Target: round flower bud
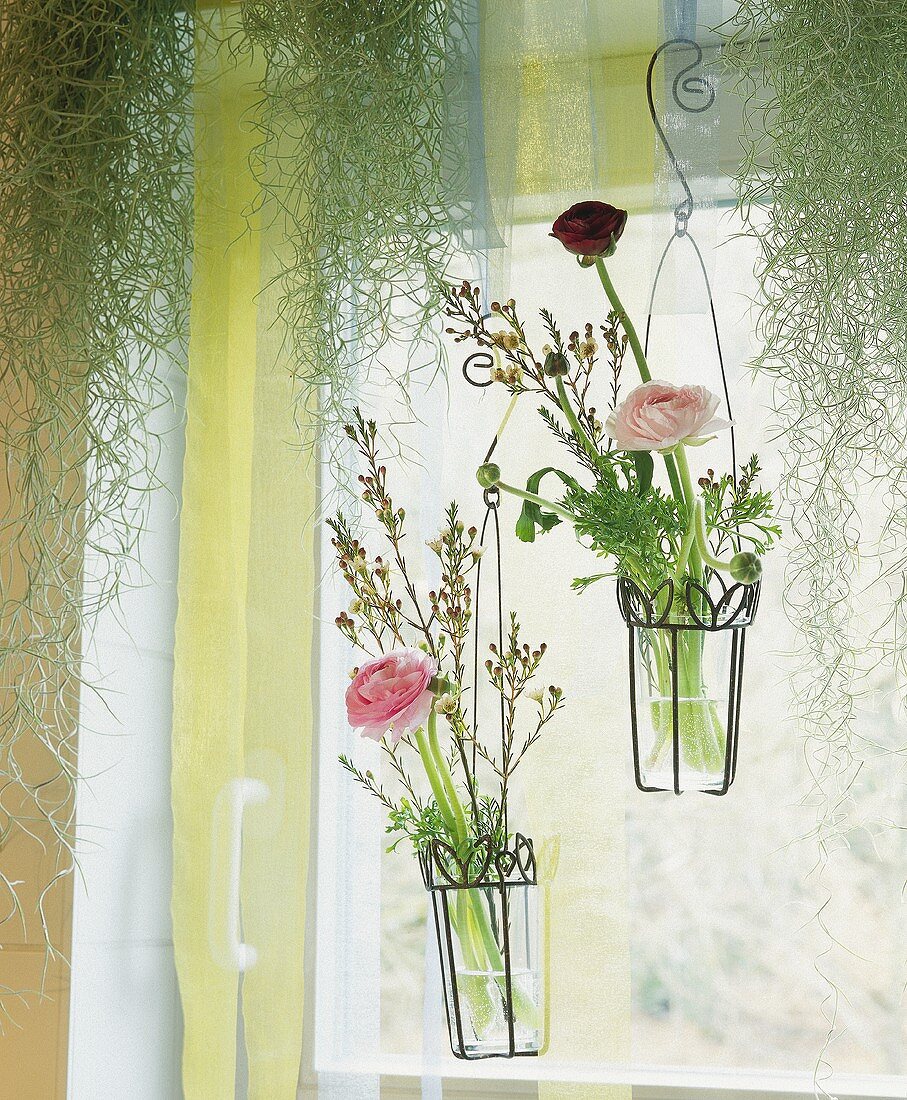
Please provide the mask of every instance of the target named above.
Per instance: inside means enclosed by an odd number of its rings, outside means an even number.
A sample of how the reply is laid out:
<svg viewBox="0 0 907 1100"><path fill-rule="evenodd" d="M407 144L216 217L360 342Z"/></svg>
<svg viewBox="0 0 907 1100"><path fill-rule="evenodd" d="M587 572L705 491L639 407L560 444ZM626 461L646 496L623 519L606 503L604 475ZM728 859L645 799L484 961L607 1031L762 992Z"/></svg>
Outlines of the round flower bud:
<svg viewBox="0 0 907 1100"><path fill-rule="evenodd" d="M569 364L565 356L561 353L552 351L546 355L544 363L544 371L547 376L551 377L566 376L569 372Z"/></svg>
<svg viewBox="0 0 907 1100"><path fill-rule="evenodd" d="M488 462L478 468L476 475L479 484L484 488L491 488L499 483L501 476L501 472L500 468L496 463Z"/></svg>
<svg viewBox="0 0 907 1100"><path fill-rule="evenodd" d="M730 562L730 574L735 581L745 584L754 584L760 579L763 569L761 559L755 554L751 552L739 552L733 556Z"/></svg>

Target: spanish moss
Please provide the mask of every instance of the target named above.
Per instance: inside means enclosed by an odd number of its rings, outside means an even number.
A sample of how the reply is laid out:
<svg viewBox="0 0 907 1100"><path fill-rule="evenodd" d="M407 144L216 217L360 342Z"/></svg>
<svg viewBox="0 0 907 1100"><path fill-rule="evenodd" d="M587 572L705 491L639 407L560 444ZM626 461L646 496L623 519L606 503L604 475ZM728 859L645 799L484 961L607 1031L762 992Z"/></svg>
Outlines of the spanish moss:
<svg viewBox="0 0 907 1100"><path fill-rule="evenodd" d="M853 830L852 798L862 767L901 748L874 744L861 732L859 697L869 686L867 676L889 657L900 677L907 669L904 623L907 609L907 459L903 435L907 405L907 159L903 139L904 106L907 101L907 3L872 0L833 5L818 0L743 0L724 57L749 94L746 154L738 180L741 207L760 249L757 270L761 291L759 330L763 348L755 366L773 377L786 471L783 488L792 531L787 601L802 642L795 701L805 734L822 867ZM836 1012L838 992L830 981L826 1011L829 1043L840 1033ZM828 1069L824 1051L817 1068L817 1086Z"/></svg>
<svg viewBox="0 0 907 1100"><path fill-rule="evenodd" d="M443 274L456 247L468 184L467 115L463 96L469 52L464 0L408 0L405 4L352 0L326 4L321 0L280 0L276 3L246 3L243 17L248 38L267 58L259 122L262 140L257 163L265 201L272 200L286 224L287 256L280 277L281 292L278 310L289 334L289 354L305 412L323 432L328 451L340 446L353 403L374 383L391 382L407 406L413 371L437 370L442 361L438 322Z"/></svg>
<svg viewBox="0 0 907 1100"><path fill-rule="evenodd" d="M50 892L73 870L74 796L82 650L92 615L115 599L134 560L159 449L147 417L165 397L157 377L160 361L181 354L187 318L187 267L191 220L191 161L186 124L192 77L192 31L176 0L7 0L0 28L0 99L4 121L0 152L0 310L4 321L0 356L4 413L0 429L6 469L0 565L0 816L5 826L0 843L0 920L44 927L47 951L55 951L44 915ZM13 844L46 853L47 878L26 899L3 867L2 850ZM9 992L0 1004L7 1014L21 1001Z"/></svg>

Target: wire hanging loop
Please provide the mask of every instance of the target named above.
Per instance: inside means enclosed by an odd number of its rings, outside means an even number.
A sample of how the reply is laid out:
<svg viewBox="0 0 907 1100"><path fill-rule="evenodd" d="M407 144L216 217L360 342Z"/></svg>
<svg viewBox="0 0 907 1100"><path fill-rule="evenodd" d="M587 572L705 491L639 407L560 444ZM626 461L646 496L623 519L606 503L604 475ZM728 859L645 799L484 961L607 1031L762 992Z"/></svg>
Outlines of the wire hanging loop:
<svg viewBox="0 0 907 1100"><path fill-rule="evenodd" d="M671 91L673 101L681 110L689 114L700 114L710 109L716 100L715 91L711 81L696 71L702 66L703 52L701 46L691 39L677 38L662 43L651 56L647 72L646 82L648 106L653 125L674 171L685 193L685 197L675 208L675 235L682 236L686 234L688 222L695 208L694 198L684 171L681 167L658 116L652 88L654 68L660 56L673 47L692 50L695 54L693 61L677 73L673 80ZM692 97L706 96L704 101L696 103Z"/></svg>
<svg viewBox="0 0 907 1100"><path fill-rule="evenodd" d="M502 654L504 643L504 621L500 522L498 510L501 498L500 489L495 485L483 489L483 500L486 510L480 534L480 544L484 548L489 521L492 525L495 555L496 607L498 652ZM482 558L477 566L474 590L475 640L473 654L473 697L472 720L473 736L477 738L478 724L479 638L481 581L482 577ZM482 381L470 373L473 368L484 369L488 373L497 364L492 352L480 351L470 354L463 363L462 372L467 383L476 388L484 389L493 384L491 376ZM506 728L505 705L503 695L500 701L500 726L502 750L506 755ZM495 450L507 419L506 415L504 421L495 434L483 460L487 464ZM505 835L507 831L506 800L502 797L502 818ZM473 772L476 765L476 749L473 741Z"/></svg>

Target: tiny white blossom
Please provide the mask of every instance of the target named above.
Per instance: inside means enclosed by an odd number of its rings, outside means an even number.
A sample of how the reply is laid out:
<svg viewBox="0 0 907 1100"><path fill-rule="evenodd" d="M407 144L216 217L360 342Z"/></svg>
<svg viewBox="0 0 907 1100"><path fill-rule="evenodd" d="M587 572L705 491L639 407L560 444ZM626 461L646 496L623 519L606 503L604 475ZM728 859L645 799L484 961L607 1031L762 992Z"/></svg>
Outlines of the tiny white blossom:
<svg viewBox="0 0 907 1100"><path fill-rule="evenodd" d="M449 693L443 693L438 700L438 709L445 714L454 714L457 705L454 696Z"/></svg>

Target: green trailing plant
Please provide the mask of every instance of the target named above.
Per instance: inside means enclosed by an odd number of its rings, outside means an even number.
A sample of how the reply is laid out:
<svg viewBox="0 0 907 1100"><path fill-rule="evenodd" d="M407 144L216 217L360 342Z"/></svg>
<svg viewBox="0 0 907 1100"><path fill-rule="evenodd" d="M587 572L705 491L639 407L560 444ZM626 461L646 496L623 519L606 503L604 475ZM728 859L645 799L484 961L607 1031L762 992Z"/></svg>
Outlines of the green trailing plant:
<svg viewBox="0 0 907 1100"><path fill-rule="evenodd" d="M332 451L345 441L341 428L362 391L382 373L397 386L406 405L411 374L421 368L435 369L442 355L435 324L441 298L441 278L456 247L458 221L468 189L467 110L462 104L468 57L467 0L410 0L398 4L361 0L282 0L243 4L245 36L239 47L261 49L266 61L258 120L262 141L255 158L263 195L284 219L287 257L279 276L281 290L278 311L288 333L289 355L307 422L313 419Z"/></svg>
<svg viewBox="0 0 907 1100"><path fill-rule="evenodd" d="M745 152L737 180L741 212L759 249L756 273L761 292L759 330L763 348L754 366L774 379L776 417L785 435L783 492L792 530L786 603L802 638L800 670L794 681L796 708L805 732L822 866L834 850L849 843L855 823L847 807L859 772L870 757L886 751L860 732L858 698L869 670L890 658L902 678L907 669L904 626L907 601L907 455L905 448L907 309L907 223L903 123L907 94L907 4L860 1L840 6L809 0L794 5L776 0L742 0L723 57L747 101ZM829 1042L837 1035L836 990L829 997Z"/></svg>
<svg viewBox="0 0 907 1100"><path fill-rule="evenodd" d="M185 336L188 301L187 268L191 225L191 155L187 117L192 81L192 35L183 4L166 0L62 0L53 4L7 0L0 21L0 286L2 407L0 430L6 473L0 522L0 823L0 919L44 928L47 949L54 952L45 911L52 890L73 871L75 747L85 629L92 615L115 599L135 556L159 445L147 417L164 398L157 363L179 351ZM3 852L30 848L48 873L45 881L20 883L9 872ZM14 992L4 982L0 1003L11 1012Z"/></svg>

